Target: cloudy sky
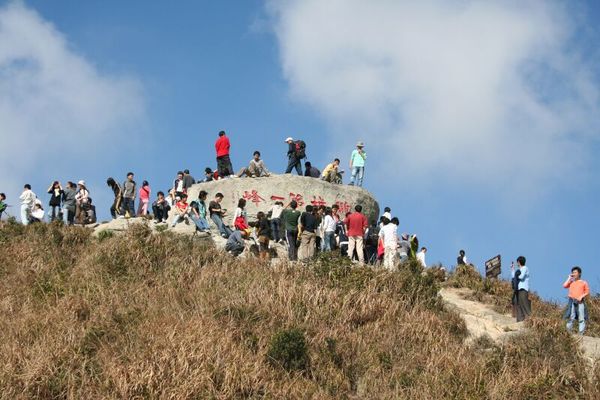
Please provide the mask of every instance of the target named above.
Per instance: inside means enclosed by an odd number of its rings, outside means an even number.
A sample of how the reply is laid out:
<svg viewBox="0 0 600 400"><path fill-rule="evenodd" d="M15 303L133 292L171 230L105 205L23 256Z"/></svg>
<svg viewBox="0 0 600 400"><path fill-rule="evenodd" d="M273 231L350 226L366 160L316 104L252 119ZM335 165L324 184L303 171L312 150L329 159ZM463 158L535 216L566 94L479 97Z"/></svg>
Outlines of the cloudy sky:
<svg viewBox="0 0 600 400"><path fill-rule="evenodd" d="M87 180L99 209L108 207L110 194L104 183L107 175L122 179L128 170L134 171L138 180L148 179L154 191L167 188L177 169L188 168L198 176L204 167L214 165L213 142L219 129L231 132L234 166L239 168L259 148L272 171L285 169L285 136L301 136L308 144L309 159L321 167L334 155L346 161L355 141L365 140L370 157L365 186L401 220L401 231L417 232L429 250L428 261L452 265L461 247L477 265L499 253L507 261L524 254L533 272L532 285L545 297L558 299L565 295L559 286L572 265L580 264L593 287L600 286L599 260L598 155L600 132L600 97L598 7L594 2L532 1L381 1L337 0L128 2L110 1L85 2L32 0L0 2L0 167L0 188L14 205L23 183L30 182L42 194L52 180Z"/></svg>

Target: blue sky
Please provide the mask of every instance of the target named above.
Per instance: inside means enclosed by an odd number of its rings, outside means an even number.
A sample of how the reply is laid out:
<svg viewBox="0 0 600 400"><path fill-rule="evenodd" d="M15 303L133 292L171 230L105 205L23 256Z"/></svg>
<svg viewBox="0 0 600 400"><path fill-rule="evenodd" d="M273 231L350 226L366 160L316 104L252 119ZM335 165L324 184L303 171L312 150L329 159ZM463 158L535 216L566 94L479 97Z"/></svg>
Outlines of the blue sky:
<svg viewBox="0 0 600 400"><path fill-rule="evenodd" d="M580 265L594 290L600 284L599 251L598 178L599 98L597 4L590 2L572 8L561 2L431 2L420 4L399 2L239 1L122 2L36 1L0 2L0 133L5 144L0 152L2 173L0 189L8 194L11 205L26 181L42 194L52 180L86 179L103 218L108 216L110 193L104 182L109 175L121 180L129 169L135 172L137 181L148 179L154 191L167 189L178 169L189 168L198 177L205 166L214 166L214 139L221 128L230 133L234 168L242 166L258 148L272 171L285 169L285 136L302 137L308 144L309 159L321 168L332 156L339 156L345 164L356 140L365 140L370 157L365 186L402 221L400 231L415 232L429 249L428 261L453 265L461 247L477 266L496 254L503 254L505 277L509 260L525 254L532 270L532 287L547 298L561 299L565 294L560 285L573 265Z"/></svg>

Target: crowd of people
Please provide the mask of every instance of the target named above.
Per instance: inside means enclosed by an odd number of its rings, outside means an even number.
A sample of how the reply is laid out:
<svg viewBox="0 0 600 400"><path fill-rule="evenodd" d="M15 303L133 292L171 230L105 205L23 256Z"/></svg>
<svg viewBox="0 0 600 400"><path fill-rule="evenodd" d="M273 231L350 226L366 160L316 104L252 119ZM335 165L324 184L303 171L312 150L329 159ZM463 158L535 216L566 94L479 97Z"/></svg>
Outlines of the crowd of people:
<svg viewBox="0 0 600 400"><path fill-rule="evenodd" d="M202 189L196 199L188 199L188 190L196 183L223 179L268 177L272 175L256 150L248 165L234 173L230 155L231 144L225 132L221 130L215 144L217 170L206 167L203 179L196 181L188 169L178 172L168 192L158 191L152 204L150 183L144 179L139 187L130 171L121 185L112 176L105 181L115 197L109 211L113 218L152 217L155 224L165 224L171 216L171 226L175 227L178 223L194 224L199 232L211 233L210 219L219 235L226 239L225 250L235 257L251 248L250 243L257 244L259 256L264 259L270 258L273 243L285 245L290 261L308 261L319 252L339 252L357 263L378 265L393 271L397 264L412 259L426 267L427 247L420 247L417 235L398 234L399 220L391 215L391 209L387 206L377 224L370 224L360 204L354 206L354 211L341 215L338 204L330 207L308 205L301 211L297 202L293 200L284 205L282 201L275 201L268 213L259 212L251 223L248 218L245 199L240 199L232 216L221 205L225 195L217 192L207 206L208 193ZM84 225L96 222L95 206L83 179L76 183L68 181L64 187L59 181L52 182L47 191L49 198L47 213L42 202L26 183L20 196L20 219L24 225L43 222L63 221L67 225L79 224ZM290 137L286 138L288 163L285 174L295 170L297 174L342 185L344 172L340 167L340 158L333 159L321 172L308 161L304 162L304 175L302 171L302 160L306 159L306 142ZM580 334L585 331L587 316L586 299L589 295L589 286L581 277L581 267L574 267L564 285L569 291L569 302L565 315L568 330L578 321ZM529 283L530 273L524 256L517 259L517 266L511 264L511 277L513 289L513 308L517 321L524 321L531 313L531 303L529 299ZM367 156L364 142L358 142L351 154L349 164L351 175L349 185L363 186ZM0 220L7 211L6 195L0 192ZM456 265L468 265L465 250L460 250Z"/></svg>

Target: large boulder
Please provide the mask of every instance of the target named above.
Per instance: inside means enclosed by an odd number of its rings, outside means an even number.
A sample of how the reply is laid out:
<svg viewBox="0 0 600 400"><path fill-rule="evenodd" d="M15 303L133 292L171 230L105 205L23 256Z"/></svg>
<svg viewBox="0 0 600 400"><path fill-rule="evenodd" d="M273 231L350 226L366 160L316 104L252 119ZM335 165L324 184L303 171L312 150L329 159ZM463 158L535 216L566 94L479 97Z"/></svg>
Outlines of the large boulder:
<svg viewBox="0 0 600 400"><path fill-rule="evenodd" d="M198 193L202 190L208 192L207 201L211 201L215 194L221 192L224 196L222 207L228 210L228 216L232 216L239 199L243 198L247 200L246 211L250 220L254 220L259 210L267 213L275 202L279 200L286 204L291 200L296 200L302 210L309 204L316 206L322 205L331 206L335 204L339 205L341 215L354 210L355 205L359 204L363 206L363 211L371 223L375 223L379 215L379 205L373 196L365 189L353 186L334 184L315 178L286 174L260 178L232 178L193 185L188 192L190 202L198 197ZM225 218L225 223L231 223L230 218Z"/></svg>

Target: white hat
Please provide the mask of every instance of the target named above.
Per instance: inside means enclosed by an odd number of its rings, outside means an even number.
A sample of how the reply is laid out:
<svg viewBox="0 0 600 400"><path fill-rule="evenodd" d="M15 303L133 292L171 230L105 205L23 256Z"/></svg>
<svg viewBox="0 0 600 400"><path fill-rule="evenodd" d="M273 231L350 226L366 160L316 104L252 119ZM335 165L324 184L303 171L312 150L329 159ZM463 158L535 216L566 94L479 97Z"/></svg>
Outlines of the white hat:
<svg viewBox="0 0 600 400"><path fill-rule="evenodd" d="M85 181L84 180L80 180L78 183L78 185L80 185L85 186Z"/></svg>
<svg viewBox="0 0 600 400"><path fill-rule="evenodd" d="M42 203L40 199L36 199L35 202L36 205L40 205L41 207Z"/></svg>
<svg viewBox="0 0 600 400"><path fill-rule="evenodd" d="M356 146L359 147L365 147L364 142L360 141L359 141Z"/></svg>
<svg viewBox="0 0 600 400"><path fill-rule="evenodd" d="M288 137L285 141L286 143L290 141L293 141L293 138L292 137Z"/></svg>

